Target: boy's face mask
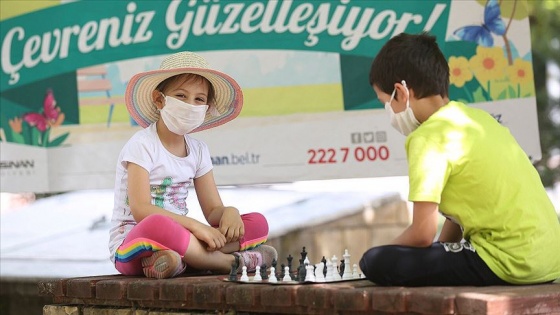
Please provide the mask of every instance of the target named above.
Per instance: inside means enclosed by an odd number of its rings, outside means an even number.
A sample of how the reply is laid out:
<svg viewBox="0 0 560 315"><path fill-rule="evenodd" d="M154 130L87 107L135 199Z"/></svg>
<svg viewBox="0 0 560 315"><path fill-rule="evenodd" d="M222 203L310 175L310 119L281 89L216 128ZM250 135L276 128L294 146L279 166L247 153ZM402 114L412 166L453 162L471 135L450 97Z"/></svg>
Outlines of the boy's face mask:
<svg viewBox="0 0 560 315"><path fill-rule="evenodd" d="M162 120L170 131L178 135L183 135L187 134L201 125L204 121L208 107L208 105L193 105L182 101L170 96L166 96L162 93L165 98L165 105L160 112Z"/></svg>
<svg viewBox="0 0 560 315"><path fill-rule="evenodd" d="M399 132L406 136L416 129L420 124L415 117L413 112L410 106L410 102L409 97L407 98L406 107L404 111L397 113L394 112L391 106L391 102L393 101L396 91L395 88L392 93L389 101L385 103L385 110L389 113L391 125ZM408 96L409 92L404 79L401 83L405 87Z"/></svg>

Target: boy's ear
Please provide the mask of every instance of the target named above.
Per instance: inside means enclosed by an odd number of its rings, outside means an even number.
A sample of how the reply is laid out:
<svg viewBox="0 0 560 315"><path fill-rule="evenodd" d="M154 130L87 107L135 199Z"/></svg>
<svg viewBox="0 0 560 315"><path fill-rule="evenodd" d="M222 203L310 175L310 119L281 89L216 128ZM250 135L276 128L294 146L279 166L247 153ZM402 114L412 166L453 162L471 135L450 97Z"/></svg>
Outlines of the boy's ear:
<svg viewBox="0 0 560 315"><path fill-rule="evenodd" d="M152 100L155 105L157 109L162 109L164 104L164 98L161 92L157 90L153 90L152 93Z"/></svg>
<svg viewBox="0 0 560 315"><path fill-rule="evenodd" d="M405 102L408 100L409 96L410 88L408 88L409 93L408 91L407 93L407 87L401 83L395 83L394 88L395 86L396 92L395 99L400 102Z"/></svg>

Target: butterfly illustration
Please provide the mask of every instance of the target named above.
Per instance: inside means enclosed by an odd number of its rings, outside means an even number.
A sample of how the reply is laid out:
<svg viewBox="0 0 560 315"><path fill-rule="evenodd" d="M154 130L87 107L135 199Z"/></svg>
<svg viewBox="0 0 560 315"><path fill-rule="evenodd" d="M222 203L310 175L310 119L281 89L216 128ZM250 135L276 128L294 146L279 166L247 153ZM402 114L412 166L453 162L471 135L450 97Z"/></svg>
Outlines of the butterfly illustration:
<svg viewBox="0 0 560 315"><path fill-rule="evenodd" d="M482 46L489 47L493 46L494 41L492 35L492 33L500 36L505 34L506 28L501 16L500 8L497 0L488 0L484 10L484 23L481 25L468 25L455 30L453 34L463 40L474 42Z"/></svg>
<svg viewBox="0 0 560 315"><path fill-rule="evenodd" d="M31 126L35 126L40 132L45 132L49 126L53 125L57 120L60 113L60 109L56 107L56 101L54 97L53 91L49 89L46 93L43 104L43 112L39 113L35 112L27 113L22 116L23 120L27 122Z"/></svg>

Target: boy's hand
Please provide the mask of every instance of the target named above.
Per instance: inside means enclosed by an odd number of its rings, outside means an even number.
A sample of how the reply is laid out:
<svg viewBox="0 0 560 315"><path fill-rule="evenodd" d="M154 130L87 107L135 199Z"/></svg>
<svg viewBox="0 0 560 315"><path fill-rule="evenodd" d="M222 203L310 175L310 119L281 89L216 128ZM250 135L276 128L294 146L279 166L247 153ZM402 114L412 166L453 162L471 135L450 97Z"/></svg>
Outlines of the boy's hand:
<svg viewBox="0 0 560 315"><path fill-rule="evenodd" d="M201 241L205 242L207 245L207 251L215 251L221 249L226 243L226 237L218 230L212 227L202 224L195 230L191 230L194 236Z"/></svg>
<svg viewBox="0 0 560 315"><path fill-rule="evenodd" d="M219 225L218 229L222 234L225 238L227 243L238 241L243 237L244 233L244 225L238 210L232 207L226 207L223 212Z"/></svg>

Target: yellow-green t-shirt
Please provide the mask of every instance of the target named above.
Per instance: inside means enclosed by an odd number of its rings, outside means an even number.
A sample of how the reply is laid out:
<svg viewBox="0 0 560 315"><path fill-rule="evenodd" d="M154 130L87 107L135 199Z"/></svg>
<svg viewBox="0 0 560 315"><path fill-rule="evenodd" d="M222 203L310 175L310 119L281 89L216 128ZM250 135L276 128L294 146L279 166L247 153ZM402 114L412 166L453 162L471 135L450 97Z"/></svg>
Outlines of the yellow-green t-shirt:
<svg viewBox="0 0 560 315"><path fill-rule="evenodd" d="M478 254L495 274L507 282L521 284L545 282L560 278L560 224L554 208L533 165L509 131L483 110L472 108L457 102L450 102L435 113L406 138L406 148L409 165L410 201L425 201L438 203L441 213L451 218L463 228L463 237L471 243Z"/></svg>

